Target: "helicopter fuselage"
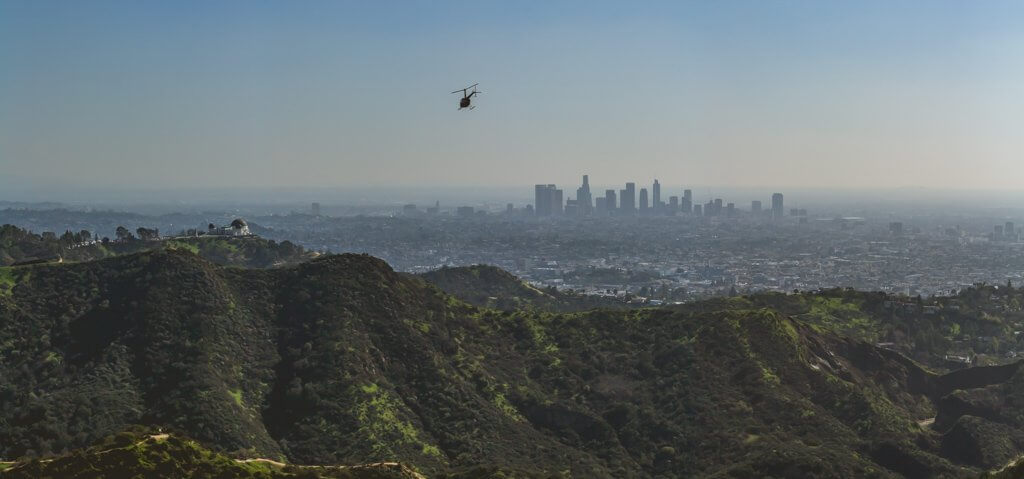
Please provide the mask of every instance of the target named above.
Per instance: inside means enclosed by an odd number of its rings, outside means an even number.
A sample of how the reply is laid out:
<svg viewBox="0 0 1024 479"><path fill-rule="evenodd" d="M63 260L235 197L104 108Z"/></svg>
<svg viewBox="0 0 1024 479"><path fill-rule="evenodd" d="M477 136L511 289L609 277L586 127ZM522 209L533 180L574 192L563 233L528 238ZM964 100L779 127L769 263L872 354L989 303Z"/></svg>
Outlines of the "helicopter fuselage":
<svg viewBox="0 0 1024 479"><path fill-rule="evenodd" d="M479 93L475 88L478 84L474 84L464 89L460 90L453 91L452 94L461 92L463 93L463 97L460 99L459 110L466 108L472 109L471 104L471 98L475 95ZM470 88L472 91L470 92Z"/></svg>

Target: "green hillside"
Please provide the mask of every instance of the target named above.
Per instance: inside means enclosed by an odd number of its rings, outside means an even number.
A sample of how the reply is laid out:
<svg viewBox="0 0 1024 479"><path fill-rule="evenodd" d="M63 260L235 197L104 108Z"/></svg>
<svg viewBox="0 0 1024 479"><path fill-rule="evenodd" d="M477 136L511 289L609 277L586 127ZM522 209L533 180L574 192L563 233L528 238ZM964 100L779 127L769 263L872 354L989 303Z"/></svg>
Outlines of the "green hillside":
<svg viewBox="0 0 1024 479"><path fill-rule="evenodd" d="M1018 333L1024 330L1024 289L1006 285L977 284L958 291L955 295L932 298L910 297L879 292L865 292L839 288L793 294L768 292L745 296L721 297L663 307L685 314L720 311L741 311L766 308L832 332L877 344L904 354L936 371L944 371L966 366L948 361L947 354L975 360L976 365L994 365L1006 362L1024 352L1024 337ZM529 310L552 312L576 312L599 308L614 309L635 309L640 306L625 303L616 299L590 296L548 288L541 290L528 285L513 275L494 266L475 265L464 267L445 267L419 276L451 295L476 306L510 311Z"/></svg>
<svg viewBox="0 0 1024 479"><path fill-rule="evenodd" d="M1015 415L1021 402L1016 365L972 369L940 376L897 353L833 333L813 318L794 319L792 314L742 298L701 303L685 308L561 313L481 309L448 296L422 279L396 273L381 260L361 255L326 256L288 268L257 270L220 267L184 249L159 250L90 262L14 267L5 276L12 285L0 298L0 459L62 454L137 423L173 428L233 458L263 457L293 464L330 465L400 460L431 476L478 477L510 471L541 477L969 477L1002 464L1023 449L1012 439L994 444L985 433L1015 426L1012 417L974 415L979 409L951 408L950 398L966 393L998 398L999 411ZM965 455L960 450L995 448L995 454Z"/></svg>
<svg viewBox="0 0 1024 479"><path fill-rule="evenodd" d="M473 305L486 308L505 310L515 310L532 309L553 312L568 312L599 308L627 309L629 305L613 298L606 298L576 294L570 291L559 291L553 288L538 289L524 282L512 274L497 267L488 265L473 265L461 267L445 267L418 275L445 292Z"/></svg>

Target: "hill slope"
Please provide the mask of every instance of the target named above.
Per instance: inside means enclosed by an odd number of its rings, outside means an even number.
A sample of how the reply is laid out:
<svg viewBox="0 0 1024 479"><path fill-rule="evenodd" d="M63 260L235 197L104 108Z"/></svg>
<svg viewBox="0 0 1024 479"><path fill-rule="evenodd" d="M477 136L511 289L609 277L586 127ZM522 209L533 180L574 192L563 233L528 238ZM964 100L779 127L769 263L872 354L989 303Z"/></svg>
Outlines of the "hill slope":
<svg viewBox="0 0 1024 479"><path fill-rule="evenodd" d="M491 265L474 265L459 267L445 267L418 275L447 293L476 306L504 310L514 310L531 309L554 312L568 312L599 308L628 309L629 305L616 299L582 295L551 289L540 290L524 282L509 272Z"/></svg>
<svg viewBox="0 0 1024 479"><path fill-rule="evenodd" d="M207 444L242 457L266 457L299 464L348 464L392 459L415 465L423 472L450 474L480 466L582 477L723 476L829 477L968 476L985 463L962 458L945 448L943 434L918 422L936 416L936 405L954 389L996 387L1014 375L980 368L975 382L930 373L898 354L830 333L767 308L614 311L604 310L568 314L483 310L454 299L420 279L396 273L379 259L358 255L327 256L291 268L252 270L219 267L186 251L156 251L85 263L11 268L9 292L0 295L0 458L64 452L135 423L172 426Z"/></svg>

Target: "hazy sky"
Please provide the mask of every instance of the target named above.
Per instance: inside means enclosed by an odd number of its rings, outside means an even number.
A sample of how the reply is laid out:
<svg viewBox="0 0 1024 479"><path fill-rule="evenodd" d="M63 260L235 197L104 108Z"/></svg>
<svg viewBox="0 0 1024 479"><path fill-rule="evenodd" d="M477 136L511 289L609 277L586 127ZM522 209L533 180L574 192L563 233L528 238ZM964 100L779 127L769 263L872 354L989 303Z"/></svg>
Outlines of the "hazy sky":
<svg viewBox="0 0 1024 479"><path fill-rule="evenodd" d="M583 172L599 184L659 179L668 185L985 188L1021 190L1024 179L1024 1L816 1L582 2L214 1L0 1L0 6L0 185L45 185L191 187L426 185L525 185L553 182L574 188ZM457 97L449 92L477 81L483 93L474 112L456 111Z"/></svg>

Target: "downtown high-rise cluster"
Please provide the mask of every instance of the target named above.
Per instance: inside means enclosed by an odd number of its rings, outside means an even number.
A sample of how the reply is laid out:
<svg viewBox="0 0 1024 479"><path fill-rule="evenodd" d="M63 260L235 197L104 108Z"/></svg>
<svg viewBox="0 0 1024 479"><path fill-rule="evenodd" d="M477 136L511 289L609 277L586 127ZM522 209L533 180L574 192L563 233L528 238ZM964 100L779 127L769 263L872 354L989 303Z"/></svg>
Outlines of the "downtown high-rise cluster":
<svg viewBox="0 0 1024 479"><path fill-rule="evenodd" d="M577 189L575 198L564 199L563 190L552 184L535 184L535 200L532 211L538 217L557 216L579 217L584 216L638 216L675 215L680 214L696 216L734 216L737 211L734 203L724 203L719 197L704 204L694 204L692 190L684 188L682 196L670 195L664 202L660 182L655 178L650 190L641 187L638 194L635 182L626 182L624 190L606 189L602 195L595 196L591 190L588 175L582 175L582 185ZM783 194L775 192L771 197L770 210L762 210L762 201L756 200L751 202L750 212L780 219L784 214ZM806 216L805 210L792 210L791 216Z"/></svg>

